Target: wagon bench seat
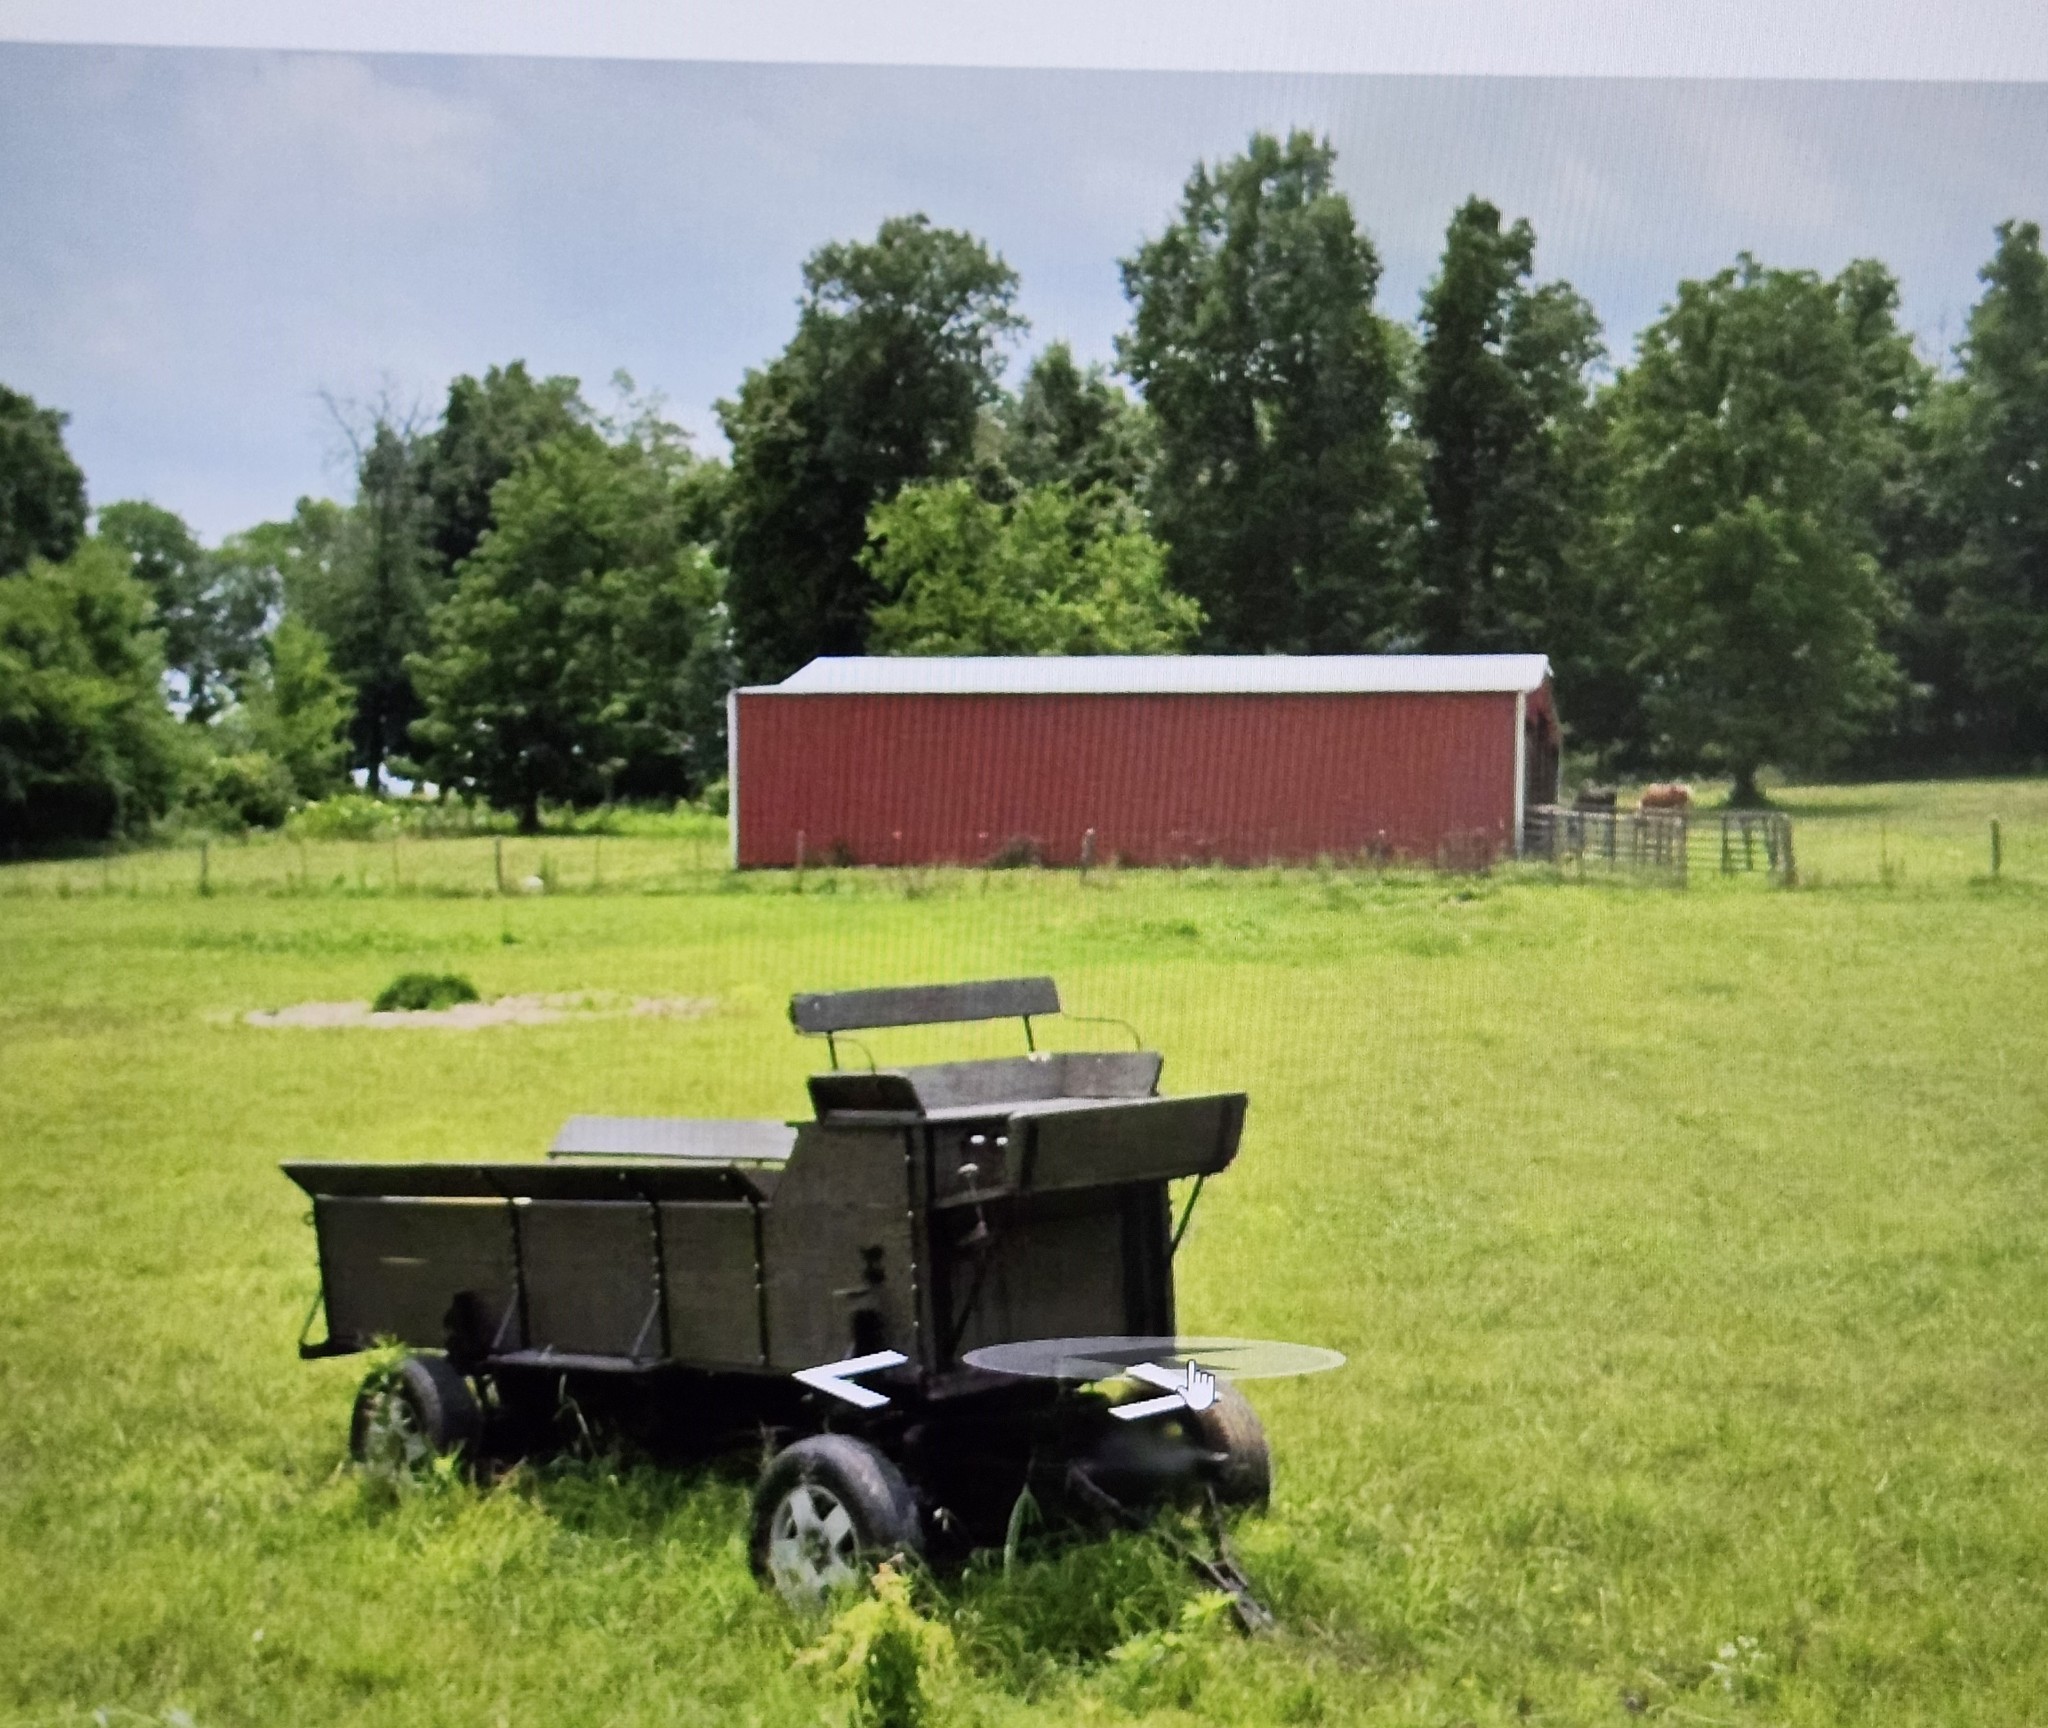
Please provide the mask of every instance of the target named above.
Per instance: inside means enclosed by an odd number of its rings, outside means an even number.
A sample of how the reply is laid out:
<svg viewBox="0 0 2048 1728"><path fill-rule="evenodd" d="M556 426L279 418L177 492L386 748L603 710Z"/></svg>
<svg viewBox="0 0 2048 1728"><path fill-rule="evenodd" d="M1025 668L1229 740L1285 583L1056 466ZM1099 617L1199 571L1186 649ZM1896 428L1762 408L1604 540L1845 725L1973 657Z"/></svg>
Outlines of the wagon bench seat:
<svg viewBox="0 0 2048 1728"><path fill-rule="evenodd" d="M568 1119L549 1148L549 1157L594 1156L656 1157L715 1163L785 1164L796 1144L797 1127L779 1120L631 1117L580 1115Z"/></svg>

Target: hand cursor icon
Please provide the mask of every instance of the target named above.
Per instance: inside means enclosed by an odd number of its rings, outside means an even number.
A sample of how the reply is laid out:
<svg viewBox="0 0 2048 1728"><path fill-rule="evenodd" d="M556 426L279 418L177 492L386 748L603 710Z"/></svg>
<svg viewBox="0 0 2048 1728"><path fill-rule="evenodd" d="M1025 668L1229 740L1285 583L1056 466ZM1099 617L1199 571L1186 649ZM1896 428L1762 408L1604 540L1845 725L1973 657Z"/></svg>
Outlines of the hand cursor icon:
<svg viewBox="0 0 2048 1728"><path fill-rule="evenodd" d="M1206 1410L1214 1404L1216 1397L1216 1383L1214 1374L1200 1369L1191 1359L1185 1368L1185 1384L1181 1390L1181 1395L1190 1410L1198 1412Z"/></svg>

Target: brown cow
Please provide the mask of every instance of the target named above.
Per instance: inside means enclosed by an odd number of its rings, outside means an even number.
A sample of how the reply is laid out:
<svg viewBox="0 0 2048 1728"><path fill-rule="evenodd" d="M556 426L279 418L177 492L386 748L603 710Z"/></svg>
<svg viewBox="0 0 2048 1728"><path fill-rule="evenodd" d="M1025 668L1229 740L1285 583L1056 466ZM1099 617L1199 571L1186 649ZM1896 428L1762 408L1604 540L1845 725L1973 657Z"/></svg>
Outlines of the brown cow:
<svg viewBox="0 0 2048 1728"><path fill-rule="evenodd" d="M1689 809L1692 799L1690 787L1684 783L1653 783L1644 789L1639 800L1639 810L1656 810L1683 811Z"/></svg>

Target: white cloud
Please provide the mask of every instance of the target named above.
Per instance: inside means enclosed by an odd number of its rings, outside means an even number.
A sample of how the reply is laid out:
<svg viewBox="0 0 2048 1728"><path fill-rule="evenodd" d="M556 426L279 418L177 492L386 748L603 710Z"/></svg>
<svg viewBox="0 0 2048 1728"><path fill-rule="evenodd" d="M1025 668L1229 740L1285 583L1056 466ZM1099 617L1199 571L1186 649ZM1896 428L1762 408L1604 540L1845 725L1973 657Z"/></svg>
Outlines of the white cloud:
<svg viewBox="0 0 2048 1728"><path fill-rule="evenodd" d="M328 55L235 56L239 74L193 84L185 118L196 147L198 181L219 201L248 196L347 201L358 208L405 216L457 217L489 198L493 124L487 105L422 80L418 66L401 60Z"/></svg>

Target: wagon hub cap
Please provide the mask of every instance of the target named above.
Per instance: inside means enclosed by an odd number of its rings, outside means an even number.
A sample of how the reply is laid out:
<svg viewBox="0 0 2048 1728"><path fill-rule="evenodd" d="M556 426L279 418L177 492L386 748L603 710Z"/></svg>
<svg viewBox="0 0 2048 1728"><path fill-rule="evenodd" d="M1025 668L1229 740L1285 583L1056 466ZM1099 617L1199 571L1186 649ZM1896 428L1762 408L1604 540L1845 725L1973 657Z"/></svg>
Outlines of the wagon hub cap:
<svg viewBox="0 0 2048 1728"><path fill-rule="evenodd" d="M387 1388L378 1394L371 1407L365 1451L369 1462L386 1469L408 1474L418 1470L432 1458L434 1448L421 1426L410 1399L396 1388Z"/></svg>
<svg viewBox="0 0 2048 1728"><path fill-rule="evenodd" d="M788 1599L816 1602L837 1586L857 1578L857 1535L851 1515L832 1491L814 1483L799 1483L788 1492L777 1507L772 1520L767 1565L777 1588Z"/></svg>

